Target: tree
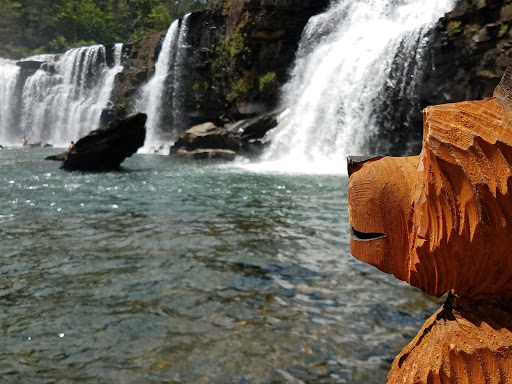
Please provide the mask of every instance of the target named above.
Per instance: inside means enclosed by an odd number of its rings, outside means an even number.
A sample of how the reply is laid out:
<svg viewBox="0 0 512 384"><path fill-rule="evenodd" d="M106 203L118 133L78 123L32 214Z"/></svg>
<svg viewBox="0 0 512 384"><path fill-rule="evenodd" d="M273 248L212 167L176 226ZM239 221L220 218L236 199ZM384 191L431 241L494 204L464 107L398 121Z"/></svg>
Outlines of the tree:
<svg viewBox="0 0 512 384"><path fill-rule="evenodd" d="M0 56L17 57L39 52L61 52L71 47L84 44L120 42L138 38L150 33L167 29L173 19L180 17L185 13L205 7L209 0L51 0L0 0Z"/></svg>

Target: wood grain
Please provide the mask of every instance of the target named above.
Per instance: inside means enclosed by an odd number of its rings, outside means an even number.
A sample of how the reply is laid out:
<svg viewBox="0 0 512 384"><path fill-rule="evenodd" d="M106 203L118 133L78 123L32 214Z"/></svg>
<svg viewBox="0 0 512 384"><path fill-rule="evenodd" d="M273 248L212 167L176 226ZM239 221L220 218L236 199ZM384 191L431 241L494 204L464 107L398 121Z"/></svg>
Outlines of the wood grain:
<svg viewBox="0 0 512 384"><path fill-rule="evenodd" d="M388 377L388 383L415 384L455 383L512 384L512 83L512 66L509 67L491 99L427 107L424 111L424 131L422 151L419 156L396 158L382 157L349 162L349 218L352 226L351 251L355 257L399 278L431 295L439 297L449 291L447 303L427 321L417 336L394 361Z"/></svg>

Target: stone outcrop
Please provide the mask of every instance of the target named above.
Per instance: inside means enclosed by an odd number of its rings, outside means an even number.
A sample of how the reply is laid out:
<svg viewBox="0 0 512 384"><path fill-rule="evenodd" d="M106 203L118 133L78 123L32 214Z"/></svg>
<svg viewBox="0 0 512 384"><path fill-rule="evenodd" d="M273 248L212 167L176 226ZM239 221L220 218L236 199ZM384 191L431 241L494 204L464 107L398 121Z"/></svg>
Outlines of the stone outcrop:
<svg viewBox="0 0 512 384"><path fill-rule="evenodd" d="M391 65L389 81L382 91L382 104L376 106L375 118L378 129L376 134L370 138L369 148L372 153L383 153L391 155L417 154L421 149L422 117L420 111L427 106L470 100L476 100L490 97L512 57L512 0L456 0L454 10L442 17L429 33L425 51L421 55L421 61L415 64L414 71L404 66L407 61L399 55ZM407 90L404 98L403 88L394 84L406 84ZM412 76L419 80L409 85ZM404 52L409 58L411 53Z"/></svg>
<svg viewBox="0 0 512 384"><path fill-rule="evenodd" d="M72 146L65 153L47 158L49 160L63 160L61 168L66 170L97 171L106 171L118 169L125 158L134 154L138 149L144 145L146 131L145 126L147 115L140 113L116 120L106 126L93 131L80 139Z"/></svg>
<svg viewBox="0 0 512 384"><path fill-rule="evenodd" d="M512 0L458 0L454 10L441 19L432 32L430 50L427 66L431 69L425 72L425 76L422 82L421 95L423 105L430 105L491 97L494 89L499 82L512 57Z"/></svg>
<svg viewBox="0 0 512 384"><path fill-rule="evenodd" d="M278 119L284 110L279 110L248 119L242 120L232 124L225 124L221 121L216 124L212 122L201 124L193 127L185 131L171 149L171 153L184 157L196 159L221 159L232 160L238 155L253 157L259 155L266 142L265 137L268 131L276 127L278 123Z"/></svg>
<svg viewBox="0 0 512 384"><path fill-rule="evenodd" d="M24 61L19 61L15 64L18 66L23 70L34 72L40 69L44 62L40 61L32 60L22 60Z"/></svg>
<svg viewBox="0 0 512 384"><path fill-rule="evenodd" d="M153 75L156 63L166 31L162 31L155 34L146 36L134 42L124 44L123 49L122 64L124 68L122 72L116 77L116 92L114 92L114 102L125 109L129 109L132 99L137 93L145 82Z"/></svg>
<svg viewBox="0 0 512 384"><path fill-rule="evenodd" d="M420 333L394 362L388 377L388 383L512 383L512 303L509 296L512 291L512 260L509 255L512 244L512 196L510 192L512 177L512 64L505 73L492 98L429 107L424 110L424 134L422 151L419 156L399 158L380 157L349 162L349 216L352 227L351 250L355 257L399 278L431 295L439 297L446 293L451 293L444 308L427 321Z"/></svg>
<svg viewBox="0 0 512 384"><path fill-rule="evenodd" d="M192 13L189 18L185 57L187 71L180 80L183 97L182 104L183 108L182 121L176 122L175 127L181 132L188 127L208 121L214 121L222 117L231 122L274 110L278 99L280 86L286 81L303 29L310 17L324 10L328 6L329 0L300 0L296 1L282 0L233 0L229 1L213 1L207 10ZM118 79L115 103L130 108L132 99L140 87L152 74L165 32L165 31L125 45L123 63L125 69Z"/></svg>
<svg viewBox="0 0 512 384"><path fill-rule="evenodd" d="M190 55L191 70L186 88L191 91L185 102L185 106L190 116L197 117L199 121L213 120L218 117L220 109L227 115L231 115L233 120L240 119L240 114L259 114L275 109L278 100L280 87L287 79L289 70L295 58L295 54L303 29L310 17L325 10L329 2L325 0L301 0L297 1L281 0L276 1L260 0L235 0L233 1L214 1L207 12L193 14L190 21L189 34L189 44L196 48Z"/></svg>

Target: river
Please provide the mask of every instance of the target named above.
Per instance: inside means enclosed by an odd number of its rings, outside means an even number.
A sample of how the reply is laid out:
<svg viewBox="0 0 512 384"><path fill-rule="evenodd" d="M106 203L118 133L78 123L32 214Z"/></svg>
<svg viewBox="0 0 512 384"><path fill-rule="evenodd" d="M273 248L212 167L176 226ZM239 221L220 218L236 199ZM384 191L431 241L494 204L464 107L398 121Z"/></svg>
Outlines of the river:
<svg viewBox="0 0 512 384"><path fill-rule="evenodd" d="M439 307L439 302L350 256L347 208L347 177L338 175L288 175L284 173L256 173L233 166L182 162L167 156L139 154L125 161L123 171L107 173L68 173L58 169L58 163L41 160L56 149L15 148L0 150L0 238L2 261L0 265L0 376L5 383L343 383L383 383L395 355L413 338L429 315Z"/></svg>

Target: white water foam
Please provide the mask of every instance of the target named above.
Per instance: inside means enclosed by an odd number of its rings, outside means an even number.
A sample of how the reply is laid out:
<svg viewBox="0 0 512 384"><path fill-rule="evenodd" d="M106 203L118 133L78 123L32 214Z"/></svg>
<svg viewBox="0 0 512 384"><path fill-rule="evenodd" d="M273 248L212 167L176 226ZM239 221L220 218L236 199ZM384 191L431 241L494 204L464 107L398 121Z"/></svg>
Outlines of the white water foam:
<svg viewBox="0 0 512 384"><path fill-rule="evenodd" d="M410 47L411 51L406 60L418 59L419 52L426 43L425 36L434 23L453 7L453 0L373 0L369 1L349 0L338 0L324 13L311 18L304 30L290 82L285 86L282 104L290 107L290 113L284 117L272 134L272 143L264 155L262 163L248 165L252 170L306 173L346 173L346 155L361 153L366 139L375 129L374 106L389 77L393 61L402 46Z"/></svg>
<svg viewBox="0 0 512 384"><path fill-rule="evenodd" d="M21 137L26 136L29 141L48 143L58 146L66 146L71 141L75 141L91 130L98 128L102 111L109 106L115 76L122 70L121 61L122 44L116 44L115 49L115 65L109 68L106 61L106 51L104 45L97 45L73 49L61 55L43 55L26 59L44 62L45 67L25 76L20 76L21 70L13 71L11 62L0 61L0 76L9 78L6 84L2 78L0 104L6 104L10 112L2 115L0 122L0 142L10 145L21 143ZM16 130L12 129L11 124L16 124Z"/></svg>
<svg viewBox="0 0 512 384"><path fill-rule="evenodd" d="M13 102L15 100L13 96L16 92L16 88L20 71L20 67L17 66L15 61L3 59L0 58L0 144L7 145L11 140L15 125L15 106Z"/></svg>
<svg viewBox="0 0 512 384"><path fill-rule="evenodd" d="M145 144L138 153L153 153L164 147L164 143L168 143L175 139L173 129L174 122L180 118L181 82L183 62L185 57L185 41L188 31L188 25L189 13L181 20L176 20L171 24L163 40L162 47L155 65L155 71L153 77L143 86L139 99L134 103L137 111L145 112L148 116L146 125L147 131ZM171 108L172 121L164 121L164 108Z"/></svg>

